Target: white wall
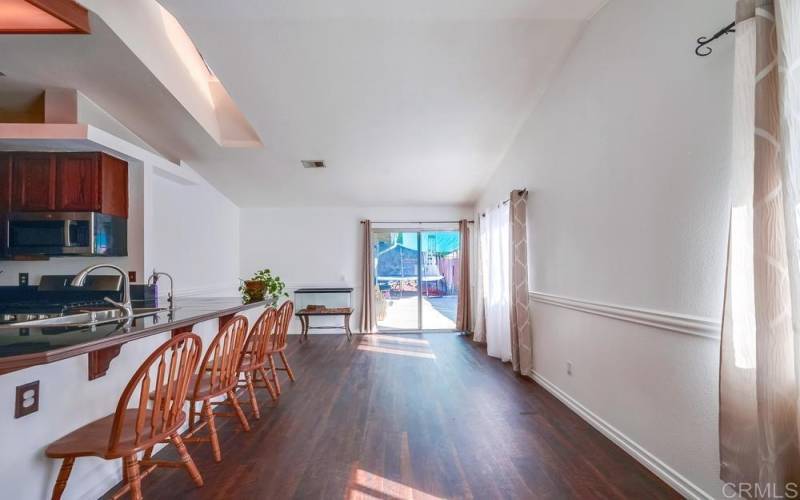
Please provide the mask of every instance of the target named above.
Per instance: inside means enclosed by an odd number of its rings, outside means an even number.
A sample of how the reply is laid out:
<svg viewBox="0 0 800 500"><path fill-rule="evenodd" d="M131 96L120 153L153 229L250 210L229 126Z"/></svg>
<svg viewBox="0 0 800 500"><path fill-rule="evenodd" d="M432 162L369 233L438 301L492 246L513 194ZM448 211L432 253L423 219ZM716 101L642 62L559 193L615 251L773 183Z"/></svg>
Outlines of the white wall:
<svg viewBox="0 0 800 500"><path fill-rule="evenodd" d="M612 0L594 18L509 149L478 203L479 210L506 197L511 188L529 188L530 284L532 291L609 304L664 312L673 320L676 314L699 316L691 321L712 324L721 318L727 226L733 39L729 36L714 43L714 54L704 58L693 55L696 37L714 32L734 19L734 2L729 0L692 1ZM717 339L662 329L534 301L531 314L534 326L534 372L564 398L570 399L630 440L641 453L662 462L652 465L675 484L683 484L683 494L721 496L717 447ZM566 375L566 362L573 362L573 376Z"/></svg>
<svg viewBox="0 0 800 500"><path fill-rule="evenodd" d="M153 169L148 178L152 199L149 217L150 222L146 236L147 245L146 272L151 273L153 268L170 273L175 280L175 295L231 296L237 293L239 268L239 208L213 187L202 179L198 179L196 184L183 184L159 173L159 169ZM160 287L168 287L168 280L160 281ZM159 292L163 294L167 288L160 288Z"/></svg>
<svg viewBox="0 0 800 500"><path fill-rule="evenodd" d="M240 232L241 236L240 248L241 278L247 278L258 269L269 268L286 282L290 291L303 287L336 286L352 286L354 290L352 298L355 308L350 327L357 332L360 315L362 238L360 220L367 219L378 221L452 221L472 217L472 210L468 207L307 207L303 208L245 208L241 210ZM291 332L299 332L299 324L294 322ZM313 324L325 324L321 318Z"/></svg>

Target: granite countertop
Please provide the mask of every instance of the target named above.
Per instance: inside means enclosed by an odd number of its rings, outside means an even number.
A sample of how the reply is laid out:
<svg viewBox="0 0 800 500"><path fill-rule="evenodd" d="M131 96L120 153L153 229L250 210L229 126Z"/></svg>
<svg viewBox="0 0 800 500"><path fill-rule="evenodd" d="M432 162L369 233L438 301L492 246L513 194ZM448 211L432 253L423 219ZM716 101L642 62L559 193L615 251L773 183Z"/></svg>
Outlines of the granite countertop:
<svg viewBox="0 0 800 500"><path fill-rule="evenodd" d="M233 297L217 298L202 298L198 297L184 298L176 297L173 311L163 311L153 315L133 319L129 324L121 323L109 323L83 328L56 326L22 328L9 325L0 326L0 374L36 365L48 363L119 345L142 338L192 325L204 321L234 314L247 309L267 306L265 301L243 303L241 299Z"/></svg>

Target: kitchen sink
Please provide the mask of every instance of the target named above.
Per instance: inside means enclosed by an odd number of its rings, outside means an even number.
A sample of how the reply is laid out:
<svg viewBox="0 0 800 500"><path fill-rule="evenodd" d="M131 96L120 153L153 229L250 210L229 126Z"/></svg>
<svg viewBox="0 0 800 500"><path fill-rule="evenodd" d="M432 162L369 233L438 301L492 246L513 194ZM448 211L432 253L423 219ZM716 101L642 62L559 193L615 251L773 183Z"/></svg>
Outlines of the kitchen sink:
<svg viewBox="0 0 800 500"><path fill-rule="evenodd" d="M38 320L27 321L15 323L7 326L16 328L21 327L86 327L115 322L119 322L131 319L154 315L170 310L167 308L133 308L133 315L127 316L120 310L116 309L111 309L95 311L87 311L69 315Z"/></svg>

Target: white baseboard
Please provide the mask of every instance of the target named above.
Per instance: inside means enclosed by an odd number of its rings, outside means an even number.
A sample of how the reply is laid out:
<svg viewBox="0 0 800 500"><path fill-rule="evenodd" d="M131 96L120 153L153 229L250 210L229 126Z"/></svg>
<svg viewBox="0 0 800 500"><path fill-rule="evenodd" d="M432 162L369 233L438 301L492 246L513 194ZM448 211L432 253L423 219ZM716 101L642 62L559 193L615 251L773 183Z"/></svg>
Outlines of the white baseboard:
<svg viewBox="0 0 800 500"><path fill-rule="evenodd" d="M609 439L616 444L685 497L694 499L713 500L713 496L709 494L673 469L635 441L597 415L531 368L529 375L532 379Z"/></svg>

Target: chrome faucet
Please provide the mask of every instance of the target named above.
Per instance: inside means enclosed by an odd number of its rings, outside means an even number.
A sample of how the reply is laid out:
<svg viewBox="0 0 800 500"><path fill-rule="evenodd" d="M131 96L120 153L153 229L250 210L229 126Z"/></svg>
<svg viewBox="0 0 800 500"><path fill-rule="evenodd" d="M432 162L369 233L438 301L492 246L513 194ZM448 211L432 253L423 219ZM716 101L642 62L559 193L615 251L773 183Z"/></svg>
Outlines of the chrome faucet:
<svg viewBox="0 0 800 500"><path fill-rule="evenodd" d="M124 313L128 317L133 316L133 311L130 298L130 287L128 275L124 270L117 266L109 264L98 264L86 268L79 272L71 281L71 286L78 287L84 286L88 274L97 269L106 268L117 271L122 277L122 290L123 294L122 298L122 302L117 302L107 297L104 298L105 301Z"/></svg>
<svg viewBox="0 0 800 500"><path fill-rule="evenodd" d="M170 284L170 289L167 300L169 305L169 309L172 310L174 309L174 282L172 277L170 274L163 272L159 272L154 269L151 275L148 279L147 284L155 284L158 280L160 276L165 276L169 278Z"/></svg>

